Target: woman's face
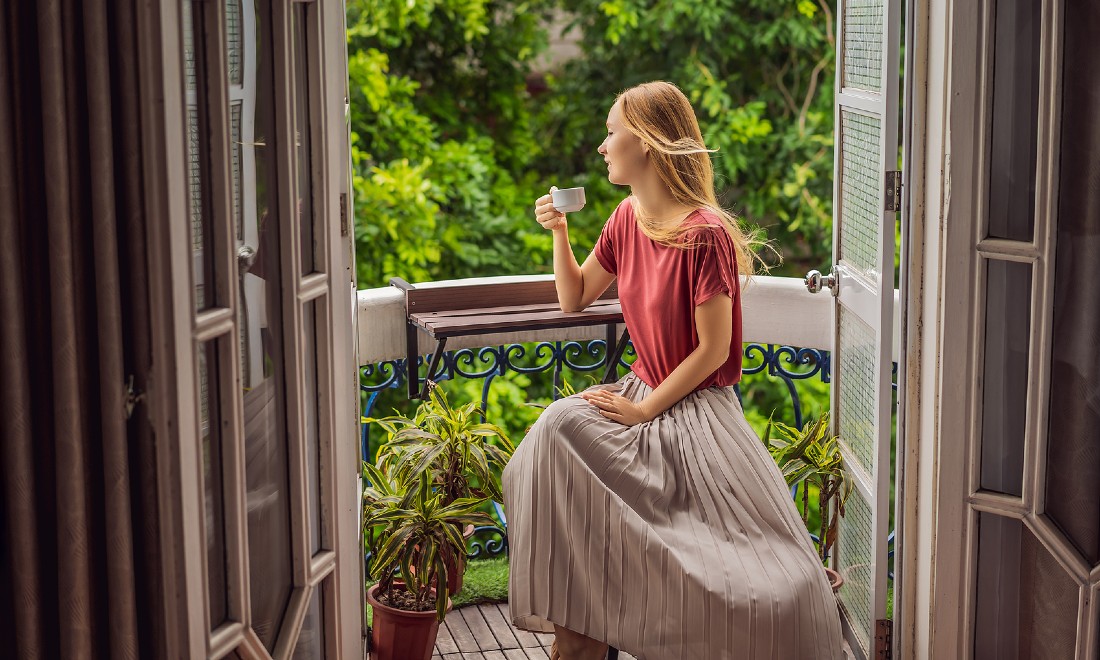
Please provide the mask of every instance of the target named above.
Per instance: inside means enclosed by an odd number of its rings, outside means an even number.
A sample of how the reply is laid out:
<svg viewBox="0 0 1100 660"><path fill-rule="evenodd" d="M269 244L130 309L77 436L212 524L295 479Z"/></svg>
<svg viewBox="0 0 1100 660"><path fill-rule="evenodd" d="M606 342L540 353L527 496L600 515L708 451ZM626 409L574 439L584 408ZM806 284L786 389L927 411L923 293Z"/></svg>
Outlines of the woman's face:
<svg viewBox="0 0 1100 660"><path fill-rule="evenodd" d="M621 121L620 103L616 102L612 107L606 121L608 135L598 149L608 167L608 178L611 183L619 185L633 185L641 180L641 176L649 165L645 146L639 138L625 128Z"/></svg>

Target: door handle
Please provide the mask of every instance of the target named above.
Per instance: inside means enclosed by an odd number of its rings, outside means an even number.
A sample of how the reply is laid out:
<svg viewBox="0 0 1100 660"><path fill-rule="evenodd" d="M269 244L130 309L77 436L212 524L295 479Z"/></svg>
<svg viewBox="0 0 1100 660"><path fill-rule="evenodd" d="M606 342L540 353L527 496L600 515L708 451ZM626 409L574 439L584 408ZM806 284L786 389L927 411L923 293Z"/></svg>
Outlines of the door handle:
<svg viewBox="0 0 1100 660"><path fill-rule="evenodd" d="M805 285L810 293L818 293L824 288L828 288L833 296L838 295L838 274L834 266L831 273L827 275L823 275L817 270L812 270L808 272L804 280Z"/></svg>

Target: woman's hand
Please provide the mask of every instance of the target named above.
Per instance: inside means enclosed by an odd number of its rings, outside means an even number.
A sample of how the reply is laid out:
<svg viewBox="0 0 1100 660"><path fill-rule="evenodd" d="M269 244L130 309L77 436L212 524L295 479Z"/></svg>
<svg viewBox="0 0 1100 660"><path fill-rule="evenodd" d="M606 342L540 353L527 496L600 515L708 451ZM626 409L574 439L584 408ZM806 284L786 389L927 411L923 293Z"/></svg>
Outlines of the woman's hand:
<svg viewBox="0 0 1100 660"><path fill-rule="evenodd" d="M593 389L595 390L581 392L581 397L597 406L603 416L628 426L649 421L653 419L641 404L635 403L629 399L614 392L604 389Z"/></svg>
<svg viewBox="0 0 1100 660"><path fill-rule="evenodd" d="M535 215L536 219L543 228L550 230L557 230L566 228L567 224L565 214L556 210L553 206L552 198L552 194L548 194L541 197L536 200L535 207ZM556 190L556 186L551 186L551 193Z"/></svg>

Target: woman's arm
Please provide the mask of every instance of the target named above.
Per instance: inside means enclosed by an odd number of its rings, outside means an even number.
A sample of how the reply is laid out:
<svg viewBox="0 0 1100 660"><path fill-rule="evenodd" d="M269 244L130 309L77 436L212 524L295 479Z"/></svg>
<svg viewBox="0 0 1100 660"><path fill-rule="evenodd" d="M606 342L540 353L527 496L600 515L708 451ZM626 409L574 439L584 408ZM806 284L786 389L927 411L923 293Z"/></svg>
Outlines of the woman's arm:
<svg viewBox="0 0 1100 660"><path fill-rule="evenodd" d="M535 211L537 221L545 228L553 230L553 260L556 289L561 309L565 312L581 311L589 306L607 290L615 276L607 272L592 254L587 257L583 265L578 265L569 241L567 221L564 214L553 208L551 195L545 195L537 200Z"/></svg>
<svg viewBox="0 0 1100 660"><path fill-rule="evenodd" d="M725 363L729 356L733 331L732 300L728 294L723 293L713 296L694 308L699 344L646 398L636 404L616 393L603 389L598 389L582 393L582 397L598 406L604 416L627 425L631 425L652 420L689 394L706 378Z"/></svg>

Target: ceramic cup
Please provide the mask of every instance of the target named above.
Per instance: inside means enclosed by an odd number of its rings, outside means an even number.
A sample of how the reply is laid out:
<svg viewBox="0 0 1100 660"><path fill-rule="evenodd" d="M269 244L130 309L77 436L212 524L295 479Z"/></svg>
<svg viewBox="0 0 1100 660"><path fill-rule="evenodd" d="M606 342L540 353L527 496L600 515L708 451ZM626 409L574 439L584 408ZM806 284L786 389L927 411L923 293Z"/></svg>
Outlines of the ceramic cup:
<svg viewBox="0 0 1100 660"><path fill-rule="evenodd" d="M574 187L576 188L560 189L553 190L551 194L553 206L557 211L564 213L579 211L585 206L585 195L583 187Z"/></svg>

